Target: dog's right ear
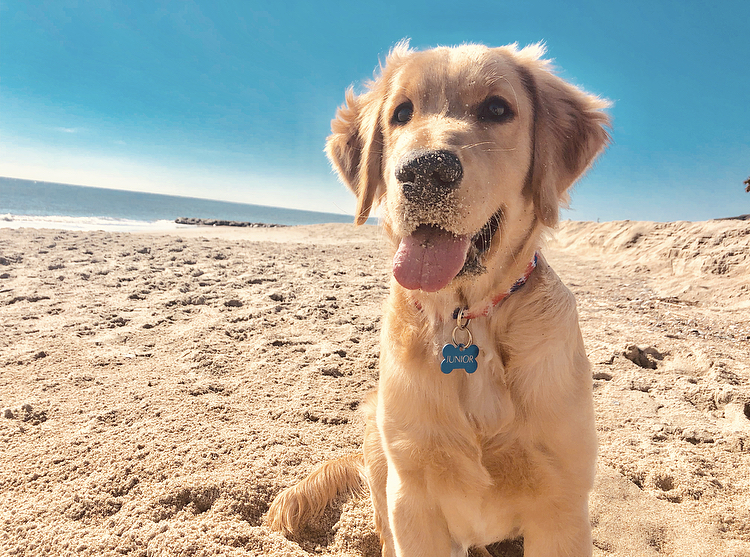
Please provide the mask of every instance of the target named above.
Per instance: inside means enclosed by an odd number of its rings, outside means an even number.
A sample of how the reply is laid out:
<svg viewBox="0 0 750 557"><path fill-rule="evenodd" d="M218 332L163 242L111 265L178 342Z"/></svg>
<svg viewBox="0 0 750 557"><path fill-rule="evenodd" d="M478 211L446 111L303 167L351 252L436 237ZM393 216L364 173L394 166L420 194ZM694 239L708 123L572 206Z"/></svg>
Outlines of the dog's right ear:
<svg viewBox="0 0 750 557"><path fill-rule="evenodd" d="M360 225L366 222L372 208L379 198L383 187L382 154L383 134L380 119L380 112L382 104L382 95L376 88L356 97L350 87L346 93L346 102L337 110L336 118L331 121L332 134L327 138L326 153L341 179L357 195L357 205L355 223Z"/></svg>

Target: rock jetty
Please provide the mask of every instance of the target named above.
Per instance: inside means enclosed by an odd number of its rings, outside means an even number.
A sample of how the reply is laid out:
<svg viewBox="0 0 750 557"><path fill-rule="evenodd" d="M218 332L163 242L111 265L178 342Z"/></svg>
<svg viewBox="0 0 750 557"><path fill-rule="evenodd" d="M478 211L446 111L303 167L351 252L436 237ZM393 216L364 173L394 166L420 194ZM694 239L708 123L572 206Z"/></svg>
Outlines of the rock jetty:
<svg viewBox="0 0 750 557"><path fill-rule="evenodd" d="M288 225L269 223L260 223L237 221L233 221L214 219L209 219L186 217L180 217L174 220L176 224L200 226L220 226L239 227L262 228L268 228L285 227Z"/></svg>

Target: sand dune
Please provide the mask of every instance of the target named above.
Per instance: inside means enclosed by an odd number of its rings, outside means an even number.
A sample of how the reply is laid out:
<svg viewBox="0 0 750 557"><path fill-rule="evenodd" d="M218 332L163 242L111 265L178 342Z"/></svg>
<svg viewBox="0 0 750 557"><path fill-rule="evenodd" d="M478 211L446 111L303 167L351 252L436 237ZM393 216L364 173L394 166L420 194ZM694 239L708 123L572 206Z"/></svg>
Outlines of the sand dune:
<svg viewBox="0 0 750 557"><path fill-rule="evenodd" d="M582 255L603 257L616 269L621 269L625 273L639 273L648 275L655 290L665 296L673 296L685 301L703 302L724 306L738 306L750 310L750 255L747 250L750 239L750 221L728 219L702 222L683 222L665 223L625 221L604 223L576 222L565 222L556 233L552 244L559 248Z"/></svg>
<svg viewBox="0 0 750 557"><path fill-rule="evenodd" d="M376 382L381 303L388 289L388 255L377 228L324 225L271 229L188 229L159 235L0 229L0 433L0 555L379 555L367 498L344 499L301 539L293 542L267 530L262 518L275 493L304 476L319 461L359 450L363 425L357 405ZM698 223L564 223L544 252L578 299L584 336L592 362L600 446L599 476L591 499L596 556L750 556L750 225L740 220ZM495 556L520 556L518 542L493 546Z"/></svg>

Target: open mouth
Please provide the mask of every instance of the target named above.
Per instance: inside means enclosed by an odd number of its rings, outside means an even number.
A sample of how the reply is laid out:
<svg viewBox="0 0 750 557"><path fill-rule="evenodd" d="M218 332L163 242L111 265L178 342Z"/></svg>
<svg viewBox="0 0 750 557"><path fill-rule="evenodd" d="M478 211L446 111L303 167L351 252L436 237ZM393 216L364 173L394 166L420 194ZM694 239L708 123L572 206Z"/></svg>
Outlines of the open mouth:
<svg viewBox="0 0 750 557"><path fill-rule="evenodd" d="M477 274L484 272L485 268L482 264L482 257L490 248L495 234L500 228L502 216L502 210L499 210L493 214L484 226L472 237L470 247L467 253L464 265L457 275Z"/></svg>
<svg viewBox="0 0 750 557"><path fill-rule="evenodd" d="M481 274L485 269L482 263L482 257L490 248L495 234L500 227L503 212L497 211L477 233L472 236L455 234L439 226L428 224L419 225L409 236L402 238L393 260L393 272L396 279L403 287L412 290L420 289L429 292L434 292L446 287L456 276Z"/></svg>

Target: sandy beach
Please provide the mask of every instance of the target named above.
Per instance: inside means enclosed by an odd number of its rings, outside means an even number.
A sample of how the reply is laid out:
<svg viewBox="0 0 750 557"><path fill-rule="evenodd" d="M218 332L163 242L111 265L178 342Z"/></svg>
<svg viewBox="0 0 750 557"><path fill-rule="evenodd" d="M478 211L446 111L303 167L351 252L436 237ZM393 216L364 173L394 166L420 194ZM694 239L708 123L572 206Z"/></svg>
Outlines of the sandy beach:
<svg viewBox="0 0 750 557"><path fill-rule="evenodd" d="M389 253L377 227L336 224L279 228L197 228L145 234L0 228L0 555L267 556L378 556L379 546L367 497L344 498L299 540L288 540L265 527L264 516L273 497L325 460L360 450L364 425L358 405L377 382L380 311L390 280ZM577 298L585 343L591 360L600 447L597 484L590 500L596 557L703 556L750 557L750 220L724 220L692 223L609 222L603 223L563 222L542 251ZM493 556L520 557L520 541L491 546Z"/></svg>

